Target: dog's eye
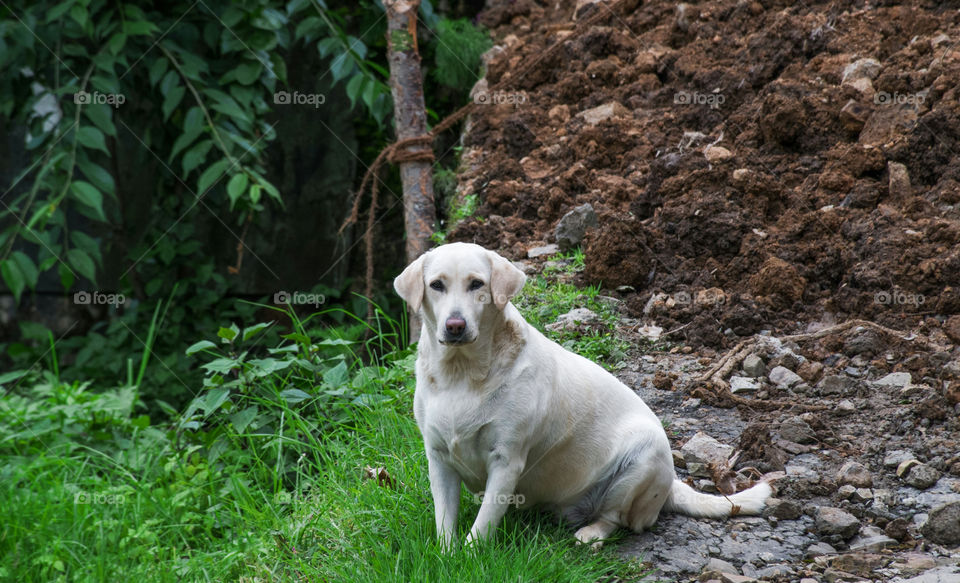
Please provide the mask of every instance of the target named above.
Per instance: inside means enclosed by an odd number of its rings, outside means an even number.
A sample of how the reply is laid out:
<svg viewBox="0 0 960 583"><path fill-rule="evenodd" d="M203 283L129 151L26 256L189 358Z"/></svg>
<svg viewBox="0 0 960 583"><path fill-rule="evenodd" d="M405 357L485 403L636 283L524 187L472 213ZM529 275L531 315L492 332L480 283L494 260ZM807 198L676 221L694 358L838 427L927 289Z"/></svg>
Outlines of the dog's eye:
<svg viewBox="0 0 960 583"><path fill-rule="evenodd" d="M470 284L469 283L468 291L473 291L481 288L484 286L484 282L480 280L472 280Z"/></svg>
<svg viewBox="0 0 960 583"><path fill-rule="evenodd" d="M430 285L431 288L437 291L444 291L445 287L442 281L438 280L434 280Z"/></svg>

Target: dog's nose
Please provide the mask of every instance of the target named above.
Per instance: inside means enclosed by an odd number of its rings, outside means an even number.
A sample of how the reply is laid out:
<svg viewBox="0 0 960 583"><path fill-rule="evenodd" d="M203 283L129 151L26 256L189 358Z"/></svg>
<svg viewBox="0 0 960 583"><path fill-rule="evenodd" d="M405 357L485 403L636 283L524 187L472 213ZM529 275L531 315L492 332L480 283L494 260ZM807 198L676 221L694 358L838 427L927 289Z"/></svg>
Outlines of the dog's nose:
<svg viewBox="0 0 960 583"><path fill-rule="evenodd" d="M464 318L454 317L449 317L445 323L446 332L452 336L459 336L464 332L466 325Z"/></svg>

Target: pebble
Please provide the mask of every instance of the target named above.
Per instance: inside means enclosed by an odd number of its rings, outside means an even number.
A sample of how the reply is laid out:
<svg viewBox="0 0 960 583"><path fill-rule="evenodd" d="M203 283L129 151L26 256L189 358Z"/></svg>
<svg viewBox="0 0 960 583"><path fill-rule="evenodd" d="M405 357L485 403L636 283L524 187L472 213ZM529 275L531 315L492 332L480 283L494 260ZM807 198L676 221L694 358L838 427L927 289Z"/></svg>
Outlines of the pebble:
<svg viewBox="0 0 960 583"><path fill-rule="evenodd" d="M735 566L728 562L718 558L710 558L705 567L704 568L705 571L710 571L720 573L725 573L740 574L740 571Z"/></svg>
<svg viewBox="0 0 960 583"><path fill-rule="evenodd" d="M816 435L812 428L799 416L795 416L786 419L781 424L779 431L781 437L785 440L800 444L806 444L817 443Z"/></svg>
<svg viewBox="0 0 960 583"><path fill-rule="evenodd" d="M801 377L789 369L783 366L776 366L769 372L768 377L772 383L781 388L790 388L804 381Z"/></svg>
<svg viewBox="0 0 960 583"><path fill-rule="evenodd" d="M882 463L888 468L895 468L905 461L915 459L915 454L908 450L892 450L887 452Z"/></svg>
<svg viewBox="0 0 960 583"><path fill-rule="evenodd" d="M851 514L838 508L828 507L818 507L814 517L815 521L815 527L818 534L825 536L837 535L844 539L848 539L855 535L859 530L860 524L859 520Z"/></svg>
<svg viewBox="0 0 960 583"><path fill-rule="evenodd" d="M861 463L854 461L850 461L842 465L837 476L837 482L840 484L848 484L858 488L870 488L873 484L873 479L869 470Z"/></svg>
<svg viewBox="0 0 960 583"><path fill-rule="evenodd" d="M926 522L921 529L922 534L928 539L936 543L948 546L960 545L960 501L955 501L937 507L930 511Z"/></svg>
<svg viewBox="0 0 960 583"><path fill-rule="evenodd" d="M724 464L733 452L734 448L724 444L702 432L698 432L681 447L685 462L690 470L690 464L699 464L703 465L695 475L703 477L711 477L706 465L710 463L720 465Z"/></svg>
<svg viewBox="0 0 960 583"><path fill-rule="evenodd" d="M855 392L856 385L856 381L844 375L825 375L816 386L821 395L833 395L837 394L847 396Z"/></svg>
<svg viewBox="0 0 960 583"><path fill-rule="evenodd" d="M754 378L739 376L732 376L730 379L730 390L734 393L755 391L761 388L760 382Z"/></svg>
<svg viewBox="0 0 960 583"><path fill-rule="evenodd" d="M547 244L549 245L535 247L528 249L527 256L531 259L543 256L556 254L560 250L558 245L554 244Z"/></svg>
<svg viewBox="0 0 960 583"><path fill-rule="evenodd" d="M890 387L902 389L911 384L912 380L911 374L908 372L894 372L872 382L871 384L878 387Z"/></svg>
<svg viewBox="0 0 960 583"><path fill-rule="evenodd" d="M909 485L920 490L924 490L931 487L940 479L941 475L939 471L929 465L923 464L918 464L908 469L907 475L901 478Z"/></svg>
<svg viewBox="0 0 960 583"><path fill-rule="evenodd" d="M804 557L810 559L821 556L837 555L837 550L829 544L824 542L818 542L807 547Z"/></svg>
<svg viewBox="0 0 960 583"><path fill-rule="evenodd" d="M594 126L608 119L615 117L621 117L629 115L630 111L618 102L611 102L606 104L602 105L580 112L577 116L582 118L590 125Z"/></svg>
<svg viewBox="0 0 960 583"><path fill-rule="evenodd" d="M580 245L588 228L598 226L597 214L589 202L576 207L564 215L557 223L555 229L555 238L560 249L567 250Z"/></svg>
<svg viewBox="0 0 960 583"><path fill-rule="evenodd" d="M595 322L599 320L599 316L594 312L585 308L576 308L568 312L559 316L556 322L544 326L549 331L572 330L576 329L578 325L582 324Z"/></svg>
<svg viewBox="0 0 960 583"><path fill-rule="evenodd" d="M754 378L762 377L766 371L765 365L762 359L757 354L749 354L744 360L742 365L743 369L747 376Z"/></svg>

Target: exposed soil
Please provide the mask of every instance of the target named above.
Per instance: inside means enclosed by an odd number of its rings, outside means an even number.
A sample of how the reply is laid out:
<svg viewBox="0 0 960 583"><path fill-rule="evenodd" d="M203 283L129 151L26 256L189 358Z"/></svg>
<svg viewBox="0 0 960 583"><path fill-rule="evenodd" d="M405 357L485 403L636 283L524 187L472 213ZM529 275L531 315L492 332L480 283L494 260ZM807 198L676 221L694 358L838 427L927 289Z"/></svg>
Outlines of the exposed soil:
<svg viewBox="0 0 960 583"><path fill-rule="evenodd" d="M695 4L633 0L552 55L548 53L534 71L510 84L524 101L479 108L464 139L460 194L479 193L482 203L476 218L460 223L449 239L474 241L520 260L531 246L552 242L555 223L574 206L591 203L600 221L585 237L586 283L599 283L625 301L631 312L669 330L685 325L677 337L693 346L721 348L764 329L793 333L807 324L860 317L900 329L941 327L947 316L960 312L960 44L960 4L927 2L767 2L732 0ZM488 55L488 84L507 79L520 62L540 54L605 5L584 2L575 20L572 1L491 0L479 20L491 28L499 43ZM690 301L706 289L714 301Z"/></svg>

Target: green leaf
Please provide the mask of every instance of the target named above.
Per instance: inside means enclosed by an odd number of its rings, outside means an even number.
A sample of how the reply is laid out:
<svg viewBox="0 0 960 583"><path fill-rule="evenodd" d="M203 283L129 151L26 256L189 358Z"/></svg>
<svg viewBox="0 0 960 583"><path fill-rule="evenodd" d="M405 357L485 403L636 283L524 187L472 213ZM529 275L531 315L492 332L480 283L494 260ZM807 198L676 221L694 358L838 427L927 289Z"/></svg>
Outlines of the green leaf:
<svg viewBox="0 0 960 583"><path fill-rule="evenodd" d="M342 386L347 382L348 376L348 371L346 363L341 360L339 364L331 368L324 372L323 377L324 383L329 386L334 388Z"/></svg>
<svg viewBox="0 0 960 583"><path fill-rule="evenodd" d="M299 389L288 389L280 392L280 397L284 398L288 404L294 404L311 398L311 395Z"/></svg>
<svg viewBox="0 0 960 583"><path fill-rule="evenodd" d="M117 55L122 49L125 44L127 39L127 35L121 32L113 35L108 42L108 47L110 51L113 55Z"/></svg>
<svg viewBox="0 0 960 583"><path fill-rule="evenodd" d="M233 70L237 81L244 85L250 85L259 79L263 68L260 62L254 61L255 62L245 63L240 65Z"/></svg>
<svg viewBox="0 0 960 583"><path fill-rule="evenodd" d="M236 338L239 333L239 329L236 324L232 324L230 328L220 327L217 334L221 338L228 342L232 342Z"/></svg>
<svg viewBox="0 0 960 583"><path fill-rule="evenodd" d="M334 82L337 82L347 77L355 69L355 63L352 57L348 53L344 52L334 58L329 69L333 76Z"/></svg>
<svg viewBox="0 0 960 583"><path fill-rule="evenodd" d="M98 165L93 163L88 160L79 160L78 166L88 180L99 190L111 195L115 195L115 182L111 174L105 169Z"/></svg>
<svg viewBox="0 0 960 583"><path fill-rule="evenodd" d="M9 289L13 294L17 303L19 303L21 295L26 285L26 280L17 263L12 258L0 261L0 274Z"/></svg>
<svg viewBox="0 0 960 583"><path fill-rule="evenodd" d="M61 282L61 284L64 290L68 290L73 287L75 280L75 273L63 262L58 263L58 272Z"/></svg>
<svg viewBox="0 0 960 583"><path fill-rule="evenodd" d="M186 133L191 133L195 135L199 134L205 128L205 121L203 113L199 106L194 106L189 109L184 117L183 128Z"/></svg>
<svg viewBox="0 0 960 583"><path fill-rule="evenodd" d="M347 84L346 88L346 92L351 104L351 108L355 107L356 100L361 93L364 85L365 77L361 72L353 76Z"/></svg>
<svg viewBox="0 0 960 583"><path fill-rule="evenodd" d="M161 94L165 96L180 83L180 78L178 74L175 70L169 70L160 82L159 88L161 92Z"/></svg>
<svg viewBox="0 0 960 583"><path fill-rule="evenodd" d="M182 86L179 86L166 93L162 106L163 120L166 121L174 110L179 104L186 92L186 88Z"/></svg>
<svg viewBox="0 0 960 583"><path fill-rule="evenodd" d="M106 146L104 134L100 130L95 127L89 126L85 126L77 129L77 138L80 144L87 148L94 149L98 149L109 155L110 153Z"/></svg>
<svg viewBox="0 0 960 583"><path fill-rule="evenodd" d="M50 9L47 13L46 23L50 23L59 19L71 9L76 1L73 0L66 0Z"/></svg>
<svg viewBox="0 0 960 583"><path fill-rule="evenodd" d="M30 371L27 369L23 370L12 371L7 373L0 374L0 385L16 380L26 375Z"/></svg>
<svg viewBox="0 0 960 583"><path fill-rule="evenodd" d="M216 348L216 344L210 341L204 340L195 343L186 349L185 354L189 356L194 354L202 350L213 348Z"/></svg>
<svg viewBox="0 0 960 583"><path fill-rule="evenodd" d="M249 180L246 174L241 172L232 177L228 183L227 188L228 196L230 200L231 211L239 198L246 190Z"/></svg>
<svg viewBox="0 0 960 583"><path fill-rule="evenodd" d="M32 259L21 251L15 251L11 254L11 258L15 262L24 278L26 285L31 289L35 289L38 281L39 273Z"/></svg>
<svg viewBox="0 0 960 583"><path fill-rule="evenodd" d="M80 5L75 5L70 8L70 15L81 27L81 28L85 27L88 20L88 14L86 8Z"/></svg>
<svg viewBox="0 0 960 583"><path fill-rule="evenodd" d="M270 323L259 323L253 326L244 328L242 337L243 341L248 340L262 330L270 326Z"/></svg>
<svg viewBox="0 0 960 583"><path fill-rule="evenodd" d="M111 107L106 104L90 104L83 107L84 114L93 122L95 126L108 135L117 136L116 129L112 121L112 114Z"/></svg>
<svg viewBox="0 0 960 583"><path fill-rule="evenodd" d="M70 240L76 247L88 253L97 263L102 265L102 255L100 245L97 240L83 232L78 230L72 230L70 233Z"/></svg>
<svg viewBox="0 0 960 583"><path fill-rule="evenodd" d="M125 21L123 24L123 32L129 36L140 35L150 35L161 30L156 25L151 22L143 20L137 21Z"/></svg>
<svg viewBox="0 0 960 583"><path fill-rule="evenodd" d="M195 145L189 150L184 155L182 163L184 174L183 178L186 178L192 170L200 165L205 159L210 149L213 144L212 140L203 140Z"/></svg>
<svg viewBox="0 0 960 583"><path fill-rule="evenodd" d="M229 397L230 393L230 389L226 388L214 388L209 391L203 400L203 406L206 416L218 409Z"/></svg>
<svg viewBox="0 0 960 583"><path fill-rule="evenodd" d="M161 57L154 61L149 70L149 79L151 85L156 85L166 72L169 63L166 58Z"/></svg>
<svg viewBox="0 0 960 583"><path fill-rule="evenodd" d="M252 405L241 411L230 416L230 420L234 427L237 433L243 433L258 414L258 408L256 405Z"/></svg>
<svg viewBox="0 0 960 583"><path fill-rule="evenodd" d="M203 173L198 180L197 187L197 194L201 196L224 175L224 173L231 163L226 159L222 159L210 165Z"/></svg>
<svg viewBox="0 0 960 583"><path fill-rule="evenodd" d="M70 184L70 189L76 199L90 207L94 210L97 217L102 221L106 222L102 204L102 195L98 189L91 184L85 181L75 180Z"/></svg>
<svg viewBox="0 0 960 583"><path fill-rule="evenodd" d="M70 249L67 253L67 261L78 273L92 282L95 282L95 277L96 271L94 262L87 253L79 249Z"/></svg>

